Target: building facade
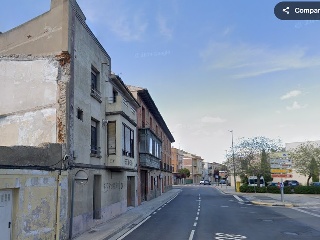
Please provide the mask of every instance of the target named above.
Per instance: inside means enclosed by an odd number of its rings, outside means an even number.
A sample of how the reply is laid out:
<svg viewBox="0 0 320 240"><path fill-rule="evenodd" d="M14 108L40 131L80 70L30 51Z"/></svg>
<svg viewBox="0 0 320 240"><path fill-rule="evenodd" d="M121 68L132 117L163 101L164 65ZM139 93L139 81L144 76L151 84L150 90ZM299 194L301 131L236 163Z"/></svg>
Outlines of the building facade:
<svg viewBox="0 0 320 240"><path fill-rule="evenodd" d="M137 125L138 129L139 147L139 157L138 172L140 179L140 184L138 188L139 198L139 203L145 201L155 198L172 188L172 177L171 154L171 143L174 142L174 139L147 89L131 86L127 86L141 107L138 110L138 121Z"/></svg>
<svg viewBox="0 0 320 240"><path fill-rule="evenodd" d="M187 168L190 172L190 177L186 179L186 183L190 183L199 184L202 179L203 173L203 164L202 166L203 159L199 156L187 152L183 152L183 164L184 168Z"/></svg>
<svg viewBox="0 0 320 240"><path fill-rule="evenodd" d="M0 146L37 146L45 143L60 144L64 146L64 157L57 160L65 162L61 170L67 179L64 186L67 191L68 204L63 205L63 210L67 215L67 221L62 222L64 231L59 235L59 239L67 239L79 234L126 211L128 207L138 205L137 188L138 184L137 118L138 103L119 77L111 75L111 58L86 24L86 19L75 0L52 0L49 11L7 32L0 34L0 69L3 69L0 81L3 87L0 91L0 132ZM22 234L15 232L13 239L53 239L51 235L37 231L30 227ZM163 155L165 165L170 163L168 152L170 145L167 139L163 139L164 147ZM21 199L24 187L16 187L21 190L13 190L15 199ZM18 212L23 209L17 200L13 200L13 209ZM39 197L48 192L45 188L39 188ZM169 180L170 168L162 176ZM163 190L168 188L168 181L164 181ZM30 179L36 172L29 172ZM31 215L24 215L24 221ZM21 180L21 184L30 184ZM40 202L39 198L31 201ZM8 190L1 187L0 191Z"/></svg>
<svg viewBox="0 0 320 240"><path fill-rule="evenodd" d="M179 149L172 147L171 150L171 157L172 161L171 163L173 170L173 183L176 184L182 184L185 182L179 177L179 173L178 171L183 168L183 151Z"/></svg>

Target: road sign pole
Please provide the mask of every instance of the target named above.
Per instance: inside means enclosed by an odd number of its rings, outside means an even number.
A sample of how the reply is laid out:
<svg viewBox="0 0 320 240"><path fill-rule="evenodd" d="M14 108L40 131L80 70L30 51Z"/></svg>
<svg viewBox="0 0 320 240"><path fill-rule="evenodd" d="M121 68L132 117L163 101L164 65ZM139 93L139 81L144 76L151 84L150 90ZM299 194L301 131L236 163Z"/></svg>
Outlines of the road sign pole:
<svg viewBox="0 0 320 240"><path fill-rule="evenodd" d="M283 180L281 177L281 183L280 187L281 193L281 202L284 202L284 189Z"/></svg>

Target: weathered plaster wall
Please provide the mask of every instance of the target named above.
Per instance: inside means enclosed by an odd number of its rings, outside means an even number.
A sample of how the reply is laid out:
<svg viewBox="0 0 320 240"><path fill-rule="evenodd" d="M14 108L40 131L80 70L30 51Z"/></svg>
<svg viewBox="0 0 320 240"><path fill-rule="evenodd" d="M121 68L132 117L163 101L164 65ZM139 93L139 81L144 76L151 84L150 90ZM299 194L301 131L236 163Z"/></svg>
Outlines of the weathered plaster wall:
<svg viewBox="0 0 320 240"><path fill-rule="evenodd" d="M0 67L3 71L0 72L0 81L2 85L0 89L0 145L5 146L18 145L35 146L45 142L58 142L62 143L66 141L66 98L67 86L70 76L69 68L69 63L65 61L66 57L61 55L54 57L49 56L45 57L20 56L16 55L15 56L3 57L0 58Z"/></svg>
<svg viewBox="0 0 320 240"><path fill-rule="evenodd" d="M58 4L52 4L52 9L49 11L15 28L0 35L0 55L19 54L31 54L35 55L52 54L57 54L63 51L69 51L68 42L68 34L69 30L68 26L69 22L69 7L68 1L64 0L55 1Z"/></svg>
<svg viewBox="0 0 320 240"><path fill-rule="evenodd" d="M52 167L62 168L63 161L60 161L64 158L65 152L65 147L60 144L53 144L45 143L47 144L42 144L36 147L32 146L14 146L10 147L4 146L0 146L0 165L4 166L13 167L30 167L34 166L45 167L51 166Z"/></svg>
<svg viewBox="0 0 320 240"><path fill-rule="evenodd" d="M75 43L74 70L75 87L74 90L74 110L76 115L77 108L83 110L83 119L82 121L76 118L74 122L74 142L76 158L76 162L91 164L99 164L104 165L105 161L105 134L106 128L102 126L102 120L105 119L106 86L106 82L110 73L110 61L109 57L104 50L85 23L81 16L77 16L75 23L75 28L74 45ZM101 154L102 158L89 158L90 154L90 147L91 143L88 137L91 133L91 118L93 118L99 122L99 142L99 147L101 147ZM91 96L91 72L92 66L98 73L98 89L101 93L102 99L101 103Z"/></svg>
<svg viewBox="0 0 320 240"><path fill-rule="evenodd" d="M22 240L47 239L49 240L54 239L56 232L57 215L56 210L59 203L61 209L59 213L60 219L58 223L60 235L60 239L67 239L67 219L68 221L67 213L68 191L67 176L62 172L60 186L61 190L60 201L57 201L58 178L59 172L53 172L34 170L8 170L0 169L0 189L9 189L13 190L13 206L12 239Z"/></svg>
<svg viewBox="0 0 320 240"><path fill-rule="evenodd" d="M74 202L73 234L77 235L85 231L98 224L106 221L120 214L124 213L127 209L127 197L126 199L127 192L127 176L125 172L112 172L104 170L88 170L87 172L89 176L87 183L83 185L75 183ZM101 175L101 219L93 219L93 191L94 175Z"/></svg>

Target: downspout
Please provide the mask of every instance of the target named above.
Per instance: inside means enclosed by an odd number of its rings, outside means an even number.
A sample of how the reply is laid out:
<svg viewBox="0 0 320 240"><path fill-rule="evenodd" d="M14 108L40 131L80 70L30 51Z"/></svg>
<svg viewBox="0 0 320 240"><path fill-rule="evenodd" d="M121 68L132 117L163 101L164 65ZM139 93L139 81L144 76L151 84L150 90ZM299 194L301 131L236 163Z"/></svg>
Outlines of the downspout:
<svg viewBox="0 0 320 240"><path fill-rule="evenodd" d="M55 239L58 240L60 239L60 216L61 202L60 197L61 199L61 171L60 169L57 179L57 195L56 212L56 230Z"/></svg>

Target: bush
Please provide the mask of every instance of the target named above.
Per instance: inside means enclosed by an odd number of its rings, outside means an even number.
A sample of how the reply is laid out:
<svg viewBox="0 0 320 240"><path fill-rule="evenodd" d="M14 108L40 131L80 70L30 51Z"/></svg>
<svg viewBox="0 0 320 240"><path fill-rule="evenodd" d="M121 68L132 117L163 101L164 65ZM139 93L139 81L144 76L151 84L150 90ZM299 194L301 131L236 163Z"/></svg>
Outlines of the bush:
<svg viewBox="0 0 320 240"><path fill-rule="evenodd" d="M288 186L284 187L284 194L294 194L292 193L301 194L320 194L320 186L299 186L293 187ZM240 192L249 193L269 193L280 194L280 188L279 188L276 186L260 187L256 187L245 185L241 185L240 188Z"/></svg>
<svg viewBox="0 0 320 240"><path fill-rule="evenodd" d="M294 188L294 192L298 194L320 194L320 187L318 186L298 186Z"/></svg>

